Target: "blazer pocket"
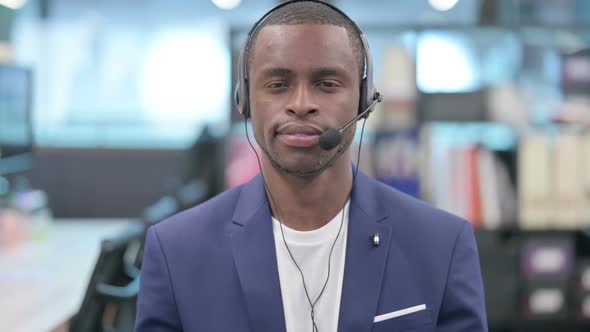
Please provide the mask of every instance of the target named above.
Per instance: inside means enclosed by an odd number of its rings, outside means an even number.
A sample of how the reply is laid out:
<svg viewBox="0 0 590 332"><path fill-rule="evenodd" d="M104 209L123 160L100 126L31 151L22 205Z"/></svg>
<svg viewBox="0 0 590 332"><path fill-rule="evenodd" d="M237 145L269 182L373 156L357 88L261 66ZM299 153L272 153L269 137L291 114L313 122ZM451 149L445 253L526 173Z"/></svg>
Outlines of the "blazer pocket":
<svg viewBox="0 0 590 332"><path fill-rule="evenodd" d="M430 309L426 308L421 310L377 322L373 324L372 332L401 332L405 331L420 332L429 332L434 331Z"/></svg>

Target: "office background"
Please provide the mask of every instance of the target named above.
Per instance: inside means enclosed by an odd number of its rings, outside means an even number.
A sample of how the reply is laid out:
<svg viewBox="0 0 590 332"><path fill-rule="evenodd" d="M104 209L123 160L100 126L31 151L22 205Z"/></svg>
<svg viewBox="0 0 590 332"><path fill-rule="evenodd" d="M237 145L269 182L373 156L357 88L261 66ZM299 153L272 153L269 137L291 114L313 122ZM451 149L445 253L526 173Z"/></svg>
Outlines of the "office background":
<svg viewBox="0 0 590 332"><path fill-rule="evenodd" d="M496 331L582 331L590 329L590 46L590 0L332 0L364 29L373 53L376 83L385 99L369 119L363 143L361 169L384 183L470 220L476 230L486 290L490 327ZM40 251L73 228L80 232L63 239L77 243L87 235L97 242L132 224L149 225L249 179L258 167L244 137L242 120L231 104L237 57L244 37L252 23L280 0L0 0L0 289L9 289L14 279L23 280L23 273L7 270L28 245ZM81 317L83 309L107 318L122 331L129 327L133 307L126 304L114 311L93 309L90 289L104 253L97 249L72 262L88 260L78 292L67 306ZM126 264L141 268L141 232L126 236L136 244L127 249ZM85 329L71 316L49 319L42 329ZM20 326L7 318L10 312L0 312L0 326ZM132 284L135 274L126 270L127 283L114 276L119 284ZM43 280L41 270L32 268L34 280Z"/></svg>

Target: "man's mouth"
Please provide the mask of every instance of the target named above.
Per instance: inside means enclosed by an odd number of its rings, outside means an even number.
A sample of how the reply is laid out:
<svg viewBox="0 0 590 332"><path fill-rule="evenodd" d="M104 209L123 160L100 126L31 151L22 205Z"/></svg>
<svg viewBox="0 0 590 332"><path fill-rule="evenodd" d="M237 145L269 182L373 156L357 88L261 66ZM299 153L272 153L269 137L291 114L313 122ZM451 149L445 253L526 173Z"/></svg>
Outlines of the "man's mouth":
<svg viewBox="0 0 590 332"><path fill-rule="evenodd" d="M291 135L300 137L305 136L314 136L318 134L299 133L293 133L291 134L285 134L287 135Z"/></svg>
<svg viewBox="0 0 590 332"><path fill-rule="evenodd" d="M288 146L295 147L310 147L317 144L322 131L321 129L315 126L288 124L282 126L278 128L277 132L277 136L281 142Z"/></svg>

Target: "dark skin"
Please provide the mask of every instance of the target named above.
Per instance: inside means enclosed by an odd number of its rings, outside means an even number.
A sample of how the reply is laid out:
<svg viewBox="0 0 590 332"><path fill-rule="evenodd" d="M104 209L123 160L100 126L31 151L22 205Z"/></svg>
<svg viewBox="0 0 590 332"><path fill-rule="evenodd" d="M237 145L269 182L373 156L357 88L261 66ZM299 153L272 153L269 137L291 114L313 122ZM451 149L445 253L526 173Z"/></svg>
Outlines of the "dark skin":
<svg viewBox="0 0 590 332"><path fill-rule="evenodd" d="M250 96L254 134L257 142L262 149L262 170L272 197L271 206L273 215L288 227L303 231L318 229L333 219L343 207L352 186L352 176L350 144L354 135L354 125L345 133L341 145L331 151L323 151L318 144L319 134L329 128L338 128L354 117L358 111L360 82L358 62L352 48L345 28L332 25L301 24L297 25L278 25L263 27L253 48L249 71Z"/></svg>

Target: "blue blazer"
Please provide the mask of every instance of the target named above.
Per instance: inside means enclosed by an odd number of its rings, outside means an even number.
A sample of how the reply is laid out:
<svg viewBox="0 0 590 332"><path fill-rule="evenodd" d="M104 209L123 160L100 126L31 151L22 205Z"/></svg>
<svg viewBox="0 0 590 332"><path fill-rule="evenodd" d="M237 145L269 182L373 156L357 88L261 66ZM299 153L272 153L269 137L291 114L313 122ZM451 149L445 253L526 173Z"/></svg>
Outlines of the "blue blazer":
<svg viewBox="0 0 590 332"><path fill-rule="evenodd" d="M483 289L477 249L471 225L464 220L430 206L380 183L359 172L352 191L343 285L338 328L340 332L421 331L475 332L487 330ZM248 183L225 192L198 206L180 213L148 229L141 276L141 286L138 298L136 331L172 331L277 332L286 331L270 212L262 177L258 175ZM427 309L374 323L375 316L423 305ZM374 246L371 236L377 232L380 236L380 246ZM301 331L307 331L309 322L302 322Z"/></svg>

